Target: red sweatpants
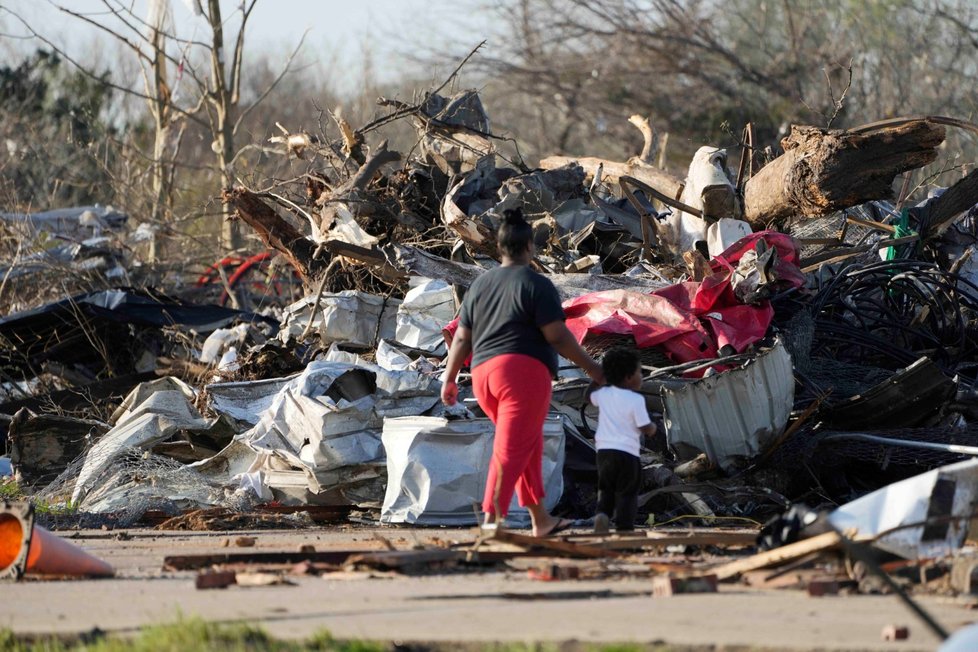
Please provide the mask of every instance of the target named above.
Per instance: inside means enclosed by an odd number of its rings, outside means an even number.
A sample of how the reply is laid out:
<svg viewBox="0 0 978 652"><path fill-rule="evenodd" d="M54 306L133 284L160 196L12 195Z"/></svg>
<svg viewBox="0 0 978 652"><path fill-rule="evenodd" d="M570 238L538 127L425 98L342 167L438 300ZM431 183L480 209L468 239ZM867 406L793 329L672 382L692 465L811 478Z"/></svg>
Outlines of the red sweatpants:
<svg viewBox="0 0 978 652"><path fill-rule="evenodd" d="M521 506L540 504L545 496L542 474L543 425L550 407L551 391L551 375L547 366L535 358L521 354L503 354L480 364L472 370L473 388L480 406L496 427L492 457L488 474L483 506L483 512L495 514L499 505L499 518L505 518L515 489Z"/></svg>

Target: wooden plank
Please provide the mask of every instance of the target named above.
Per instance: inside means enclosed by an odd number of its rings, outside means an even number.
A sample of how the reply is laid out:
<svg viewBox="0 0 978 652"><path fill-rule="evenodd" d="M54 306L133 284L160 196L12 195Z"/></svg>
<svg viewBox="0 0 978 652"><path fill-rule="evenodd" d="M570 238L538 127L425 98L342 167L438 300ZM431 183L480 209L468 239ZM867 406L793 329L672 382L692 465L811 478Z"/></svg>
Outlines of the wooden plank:
<svg viewBox="0 0 978 652"><path fill-rule="evenodd" d="M295 564L306 561L317 563L341 565L352 555L375 551L356 550L348 551L300 552L256 552L224 553L189 555L177 555L164 557L163 566L164 570L173 571L197 570L216 565L231 564Z"/></svg>
<svg viewBox="0 0 978 652"><path fill-rule="evenodd" d="M840 246L845 245L844 241L837 237L833 238L799 238L798 241L801 246L830 245Z"/></svg>
<svg viewBox="0 0 978 652"><path fill-rule="evenodd" d="M755 545L757 536L757 531L715 532L698 532L694 530L687 533L661 533L650 531L644 535L604 537L596 537L592 535L572 536L567 538L568 542L579 543L605 549L623 550L676 545L709 545L733 547Z"/></svg>
<svg viewBox="0 0 978 652"><path fill-rule="evenodd" d="M389 569L462 561L465 557L465 553L457 550L443 549L433 549L431 550L393 550L363 553L350 556L346 561L346 565L364 565L379 568L391 568Z"/></svg>
<svg viewBox="0 0 978 652"><path fill-rule="evenodd" d="M721 580L733 578L743 573L776 565L784 562L791 561L815 552L820 552L837 547L841 541L840 535L835 532L828 532L817 536L753 555L749 557L725 564L711 570Z"/></svg>
<svg viewBox="0 0 978 652"><path fill-rule="evenodd" d="M562 556L589 558L618 557L622 555L614 551L583 544L576 544L556 538L536 537L518 534L510 531L499 529L488 540L510 543L529 548L541 548Z"/></svg>

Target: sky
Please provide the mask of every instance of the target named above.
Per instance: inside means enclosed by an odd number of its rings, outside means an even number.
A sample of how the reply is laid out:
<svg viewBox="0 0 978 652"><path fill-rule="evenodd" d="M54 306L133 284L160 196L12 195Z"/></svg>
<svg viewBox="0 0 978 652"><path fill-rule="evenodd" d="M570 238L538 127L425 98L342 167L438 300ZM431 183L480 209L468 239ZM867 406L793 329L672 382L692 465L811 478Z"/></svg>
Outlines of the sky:
<svg viewBox="0 0 978 652"><path fill-rule="evenodd" d="M462 56L492 32L492 18L489 12L480 9L481 0L259 0L249 22L246 33L249 52L267 54L271 60L283 62L305 32L304 63L334 63L329 75L342 91L350 91L362 76L363 51L370 50L372 68L379 82L392 81L412 65L405 61L404 53L420 49ZM0 50L5 58L32 51L37 41L15 38L29 33L9 12L14 12L29 22L39 33L81 60L115 55L119 48L95 27L59 10L57 4L106 24L115 19L107 14L103 0L0 0L0 39L7 47ZM204 20L195 16L190 8L194 0L167 0L171 7L174 28L179 36L203 38L208 34ZM148 0L120 0L139 16L147 16ZM226 19L231 16L239 1L221 0L222 10Z"/></svg>

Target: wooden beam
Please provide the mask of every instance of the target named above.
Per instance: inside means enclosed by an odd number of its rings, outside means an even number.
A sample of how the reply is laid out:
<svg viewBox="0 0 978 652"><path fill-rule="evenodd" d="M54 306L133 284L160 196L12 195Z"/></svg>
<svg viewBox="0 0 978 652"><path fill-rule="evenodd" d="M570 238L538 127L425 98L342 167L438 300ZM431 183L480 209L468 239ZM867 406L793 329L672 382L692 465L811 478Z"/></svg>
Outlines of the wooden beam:
<svg viewBox="0 0 978 652"><path fill-rule="evenodd" d="M541 548L561 556L592 558L618 557L622 555L614 551L588 545L571 543L557 538L537 537L519 534L506 530L498 529L495 534L487 539L500 542L509 543L527 548Z"/></svg>
<svg viewBox="0 0 978 652"><path fill-rule="evenodd" d="M429 550L393 550L363 553L350 556L346 561L345 566L367 566L377 568L396 569L454 562L464 561L466 555L464 551L445 549L433 549Z"/></svg>
<svg viewBox="0 0 978 652"><path fill-rule="evenodd" d="M734 578L741 574L746 572L769 567L801 558L816 552L820 552L837 548L841 543L841 536L835 532L828 532L817 536L753 555L749 557L725 564L710 570L721 580Z"/></svg>
<svg viewBox="0 0 978 652"><path fill-rule="evenodd" d="M755 545L757 537L757 531L753 530L744 531L718 532L713 531L699 532L693 530L687 533L658 533L650 530L646 535L623 536L619 535L599 537L592 535L569 536L565 539L571 543L588 545L597 548L613 550L638 549L676 545L714 546L737 547Z"/></svg>

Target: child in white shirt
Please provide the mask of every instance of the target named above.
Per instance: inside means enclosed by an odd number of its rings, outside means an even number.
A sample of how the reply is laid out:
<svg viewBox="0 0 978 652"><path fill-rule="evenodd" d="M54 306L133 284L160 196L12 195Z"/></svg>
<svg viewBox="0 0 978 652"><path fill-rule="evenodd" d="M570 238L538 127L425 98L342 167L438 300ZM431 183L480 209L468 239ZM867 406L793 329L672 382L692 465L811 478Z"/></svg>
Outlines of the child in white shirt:
<svg viewBox="0 0 978 652"><path fill-rule="evenodd" d="M597 511L595 518L595 533L607 533L612 516L617 531L633 531L637 508L637 495L641 479L640 445L642 435L651 438L657 430L649 416L643 396L637 392L642 384L640 358L635 350L615 347L606 354L601 362L607 385L591 393L590 402L599 408L598 426L595 437L597 453L598 484Z"/></svg>

